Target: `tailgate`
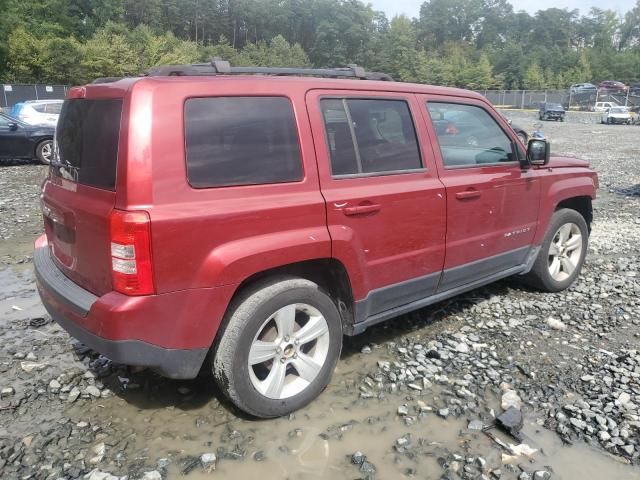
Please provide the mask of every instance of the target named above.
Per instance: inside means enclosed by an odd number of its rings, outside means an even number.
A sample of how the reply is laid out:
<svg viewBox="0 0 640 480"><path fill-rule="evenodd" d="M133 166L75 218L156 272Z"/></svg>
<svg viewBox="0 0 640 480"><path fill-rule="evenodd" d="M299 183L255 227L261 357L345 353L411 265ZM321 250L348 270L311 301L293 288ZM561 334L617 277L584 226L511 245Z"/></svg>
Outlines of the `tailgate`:
<svg viewBox="0 0 640 480"><path fill-rule="evenodd" d="M111 291L111 269L109 215L115 203L115 192L83 186L55 177L45 182L42 197L42 208L47 239L54 261L66 276L82 287L99 296Z"/></svg>
<svg viewBox="0 0 640 480"><path fill-rule="evenodd" d="M54 261L64 274L80 286L97 295L102 295L112 290L109 219L115 204L116 194L115 190L118 150L122 105L122 99L71 99L64 102L55 136L54 153L49 176L43 187L41 200L47 238Z"/></svg>

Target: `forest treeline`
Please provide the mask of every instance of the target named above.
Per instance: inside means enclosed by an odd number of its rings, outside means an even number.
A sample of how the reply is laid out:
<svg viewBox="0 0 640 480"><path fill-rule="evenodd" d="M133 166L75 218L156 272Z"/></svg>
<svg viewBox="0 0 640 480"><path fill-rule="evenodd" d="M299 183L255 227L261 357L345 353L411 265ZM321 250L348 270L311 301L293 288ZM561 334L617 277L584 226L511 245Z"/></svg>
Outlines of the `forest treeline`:
<svg viewBox="0 0 640 480"><path fill-rule="evenodd" d="M214 57L224 58L236 65L327 67L356 63L370 70L387 72L399 80L480 89L502 88L515 89L563 88L572 83L609 79L631 82L640 79L640 2L622 17L613 11L595 8L581 16L577 10L551 8L532 14L515 10L507 0L428 0L422 4L418 18L400 16L390 19L369 4L356 0L0 0L0 81L8 82L80 84L102 76L136 75L155 65L206 61Z"/></svg>

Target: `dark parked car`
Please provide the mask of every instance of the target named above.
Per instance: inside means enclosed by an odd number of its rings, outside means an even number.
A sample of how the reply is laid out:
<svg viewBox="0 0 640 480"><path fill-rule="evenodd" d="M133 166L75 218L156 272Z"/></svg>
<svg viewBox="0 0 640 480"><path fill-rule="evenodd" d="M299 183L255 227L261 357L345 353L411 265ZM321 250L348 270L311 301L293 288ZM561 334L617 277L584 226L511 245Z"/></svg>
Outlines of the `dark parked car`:
<svg viewBox="0 0 640 480"><path fill-rule="evenodd" d="M564 121L565 111L564 107L557 103L542 103L539 110L539 120L556 120Z"/></svg>
<svg viewBox="0 0 640 480"><path fill-rule="evenodd" d="M0 159L36 159L45 164L49 164L53 153L53 139L55 128L46 126L32 126L11 117L3 113L0 113Z"/></svg>
<svg viewBox="0 0 640 480"><path fill-rule="evenodd" d="M624 83L617 81L607 80L599 83L598 88L599 92L621 92L626 93L628 87Z"/></svg>

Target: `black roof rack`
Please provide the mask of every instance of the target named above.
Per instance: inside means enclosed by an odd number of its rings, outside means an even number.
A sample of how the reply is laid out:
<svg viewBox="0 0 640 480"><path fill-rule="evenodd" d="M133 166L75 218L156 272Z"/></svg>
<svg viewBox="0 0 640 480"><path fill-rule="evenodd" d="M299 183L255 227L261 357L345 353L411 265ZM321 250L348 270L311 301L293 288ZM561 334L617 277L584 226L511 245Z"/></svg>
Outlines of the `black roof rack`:
<svg viewBox="0 0 640 480"><path fill-rule="evenodd" d="M368 72L363 68L353 64L340 68L291 68L269 67L232 67L229 62L223 60L215 59L208 63L202 63L186 65L171 65L155 67L147 71L144 75L149 77L168 76L203 76L226 75L245 75L249 74L281 76L310 76L334 78L349 78L367 80L394 81L392 77L384 73L376 72Z"/></svg>

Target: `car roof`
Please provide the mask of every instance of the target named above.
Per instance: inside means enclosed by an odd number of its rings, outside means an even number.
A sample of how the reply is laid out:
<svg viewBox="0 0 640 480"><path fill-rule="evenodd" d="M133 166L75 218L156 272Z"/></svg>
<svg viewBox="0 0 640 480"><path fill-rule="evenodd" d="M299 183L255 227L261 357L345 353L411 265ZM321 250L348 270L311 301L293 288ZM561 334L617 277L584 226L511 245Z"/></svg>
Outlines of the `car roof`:
<svg viewBox="0 0 640 480"><path fill-rule="evenodd" d="M219 83L233 83L245 87L252 84L266 83L283 84L283 92L291 88L302 88L306 90L322 89L339 90L354 90L374 92L381 92L416 93L453 96L477 99L488 103L485 97L478 93L468 90L450 87L390 81L343 79L303 76L249 75L222 75L188 76L163 76L123 78L114 82L91 84L81 87L71 88L69 97L73 97L84 88L87 92L92 91L115 94L117 92L122 95L129 90L147 85L154 87L187 84L199 84L203 89Z"/></svg>
<svg viewBox="0 0 640 480"><path fill-rule="evenodd" d="M36 104L41 103L39 104L52 103L63 103L64 101L65 100L57 99L48 99L44 100L27 100L21 103L28 104Z"/></svg>

